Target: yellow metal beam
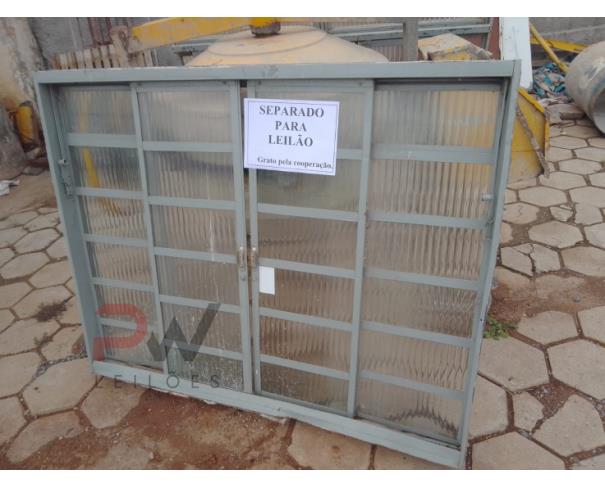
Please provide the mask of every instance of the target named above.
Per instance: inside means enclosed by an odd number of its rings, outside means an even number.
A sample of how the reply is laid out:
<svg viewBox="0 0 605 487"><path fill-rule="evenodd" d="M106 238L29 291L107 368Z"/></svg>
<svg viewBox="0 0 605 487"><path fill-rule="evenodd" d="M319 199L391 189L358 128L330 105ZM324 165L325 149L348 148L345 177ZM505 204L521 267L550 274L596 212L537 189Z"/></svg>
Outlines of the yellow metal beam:
<svg viewBox="0 0 605 487"><path fill-rule="evenodd" d="M532 35L538 43L545 51L551 60L557 64L563 73L567 73L568 69L567 65L561 61L544 39L534 26L530 22L530 31Z"/></svg>
<svg viewBox="0 0 605 487"><path fill-rule="evenodd" d="M544 38L544 40L548 46L552 49L573 53L579 53L587 47L586 45L582 44L578 44L565 41L547 38ZM537 45L541 44L532 36L530 40L532 44Z"/></svg>

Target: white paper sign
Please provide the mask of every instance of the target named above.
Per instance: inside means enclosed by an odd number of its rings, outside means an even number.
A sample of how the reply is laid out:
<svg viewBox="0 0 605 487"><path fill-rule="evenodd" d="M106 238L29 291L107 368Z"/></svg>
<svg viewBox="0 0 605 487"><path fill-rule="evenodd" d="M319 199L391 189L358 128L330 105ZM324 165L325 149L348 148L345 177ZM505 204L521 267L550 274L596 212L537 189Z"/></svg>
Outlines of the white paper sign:
<svg viewBox="0 0 605 487"><path fill-rule="evenodd" d="M275 269L271 267L259 266L259 289L261 293L265 293L275 295Z"/></svg>
<svg viewBox="0 0 605 487"><path fill-rule="evenodd" d="M339 101L280 100L272 99L259 99L245 98L244 103L245 139L244 166L248 168L327 175L335 175L339 106Z"/></svg>

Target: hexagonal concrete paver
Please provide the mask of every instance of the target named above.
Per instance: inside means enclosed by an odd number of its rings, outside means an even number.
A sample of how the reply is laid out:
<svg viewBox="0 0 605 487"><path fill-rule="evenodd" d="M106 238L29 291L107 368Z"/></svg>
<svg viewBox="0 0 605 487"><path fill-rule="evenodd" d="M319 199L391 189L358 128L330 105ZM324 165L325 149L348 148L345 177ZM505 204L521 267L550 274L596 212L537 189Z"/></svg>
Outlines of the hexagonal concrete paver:
<svg viewBox="0 0 605 487"><path fill-rule="evenodd" d="M41 348L41 352L47 360L59 360L64 359L73 355L73 348L83 335L83 329L79 326L71 326L62 329L53 336L52 339Z"/></svg>
<svg viewBox="0 0 605 487"><path fill-rule="evenodd" d="M21 227L7 228L9 229L0 230L0 248L7 247L12 245L24 236L27 232Z"/></svg>
<svg viewBox="0 0 605 487"><path fill-rule="evenodd" d="M71 273L68 261L61 261L48 264L34 274L29 280L32 285L38 288L43 288L65 283L71 277Z"/></svg>
<svg viewBox="0 0 605 487"><path fill-rule="evenodd" d="M49 247L48 246L47 252L50 257L54 259L59 259L67 257L67 251L65 243L64 236L56 241Z"/></svg>
<svg viewBox="0 0 605 487"><path fill-rule="evenodd" d="M544 406L532 395L526 392L521 392L523 393L513 395L514 423L516 427L531 432L539 420L543 418Z"/></svg>
<svg viewBox="0 0 605 487"><path fill-rule="evenodd" d="M593 186L605 187L605 172L600 172L602 173L593 174L589 176L590 182Z"/></svg>
<svg viewBox="0 0 605 487"><path fill-rule="evenodd" d="M553 247L562 248L570 247L583 240L582 234L578 228L574 226L556 221L551 221L546 223L541 224L531 227L529 231L529 236L531 240L545 244Z"/></svg>
<svg viewBox="0 0 605 487"><path fill-rule="evenodd" d="M82 398L95 384L96 379L90 368L87 359L77 359L71 361L59 363L50 367L24 390L23 396L32 414L36 415L47 414L71 408L78 404ZM61 383L61 387L56 386Z"/></svg>
<svg viewBox="0 0 605 487"><path fill-rule="evenodd" d="M0 269L0 275L5 279L12 279L27 276L37 271L41 267L49 261L49 259L43 252L36 252L17 256L6 264Z"/></svg>
<svg viewBox="0 0 605 487"><path fill-rule="evenodd" d="M586 141L580 138L567 136L567 135L550 138L549 142L552 147L556 147L566 149L576 149L584 147L588 147Z"/></svg>
<svg viewBox="0 0 605 487"><path fill-rule="evenodd" d="M500 266L497 266L494 272L494 279L498 286L502 285L506 287L511 291L515 291L523 289L529 286L531 281L526 277Z"/></svg>
<svg viewBox="0 0 605 487"><path fill-rule="evenodd" d="M568 221L573 215L572 211L568 209L559 207L557 206L553 206L555 207L550 207L549 210L551 214L555 219L559 221L564 222Z"/></svg>
<svg viewBox="0 0 605 487"><path fill-rule="evenodd" d="M508 183L508 188L515 190L517 190L535 186L537 185L537 178L535 177L529 177L531 178L526 178L510 183Z"/></svg>
<svg viewBox="0 0 605 487"><path fill-rule="evenodd" d="M603 217L600 209L592 205L581 203L577 203L575 206L575 210L576 212L574 220L576 224L589 225L602 222L603 221Z"/></svg>
<svg viewBox="0 0 605 487"><path fill-rule="evenodd" d="M560 190L541 186L530 188L519 191L519 200L542 207L547 207L561 204L566 202L567 198L564 192Z"/></svg>
<svg viewBox="0 0 605 487"><path fill-rule="evenodd" d="M81 425L78 417L75 413L71 411L38 419L29 424L19 435L14 441L7 452L7 457L11 463L18 463L24 461L41 448L52 441L60 437L65 438L70 438L79 435L84 429Z"/></svg>
<svg viewBox="0 0 605 487"><path fill-rule="evenodd" d="M580 339L554 346L548 349L548 353L551 365L553 376L565 383L599 400L605 399L605 356L605 348L588 341Z"/></svg>
<svg viewBox="0 0 605 487"><path fill-rule="evenodd" d="M601 170L601 166L599 163L582 159L569 159L559 163L559 170L582 175L592 174Z"/></svg>
<svg viewBox="0 0 605 487"><path fill-rule="evenodd" d="M550 162L557 162L572 158L573 154L571 150L551 146L547 149L546 154L546 160Z"/></svg>
<svg viewBox="0 0 605 487"><path fill-rule="evenodd" d="M16 434L26 422L23 413L23 409L17 397L12 397L0 400L0 447L2 445Z"/></svg>
<svg viewBox="0 0 605 487"><path fill-rule="evenodd" d="M26 211L11 215L6 219L16 225L23 225L27 223L38 216L38 213L35 211Z"/></svg>
<svg viewBox="0 0 605 487"><path fill-rule="evenodd" d="M589 145L591 146L605 149L605 137L600 136L600 137L589 138L588 141Z"/></svg>
<svg viewBox="0 0 605 487"><path fill-rule="evenodd" d="M570 195L572 200L577 203L582 203L594 206L601 208L605 208L605 189L592 187L584 187L570 190Z"/></svg>
<svg viewBox="0 0 605 487"><path fill-rule="evenodd" d="M601 277L605 277L605 251L594 247L575 247L570 249L566 249L562 251L562 257L566 267L574 271L590 276Z"/></svg>
<svg viewBox="0 0 605 487"><path fill-rule="evenodd" d="M541 245L537 244L528 243L513 247L518 251L529 256L533 263L533 268L536 273L541 273L559 270L561 266L558 253Z"/></svg>
<svg viewBox="0 0 605 487"><path fill-rule="evenodd" d="M594 147L587 147L581 148L576 150L577 157L598 162L605 162L605 149Z"/></svg>
<svg viewBox="0 0 605 487"><path fill-rule="evenodd" d="M605 343L605 306L601 306L577 312L582 331L585 336Z"/></svg>
<svg viewBox="0 0 605 487"><path fill-rule="evenodd" d="M424 460L379 446L376 449L374 461L374 470L441 470L446 468L446 467L428 462Z"/></svg>
<svg viewBox="0 0 605 487"><path fill-rule="evenodd" d="M49 228L57 226L59 223L59 216L57 212L53 212L48 214L39 216L28 223L24 227L27 231L31 232L45 228Z"/></svg>
<svg viewBox="0 0 605 487"><path fill-rule="evenodd" d="M585 186L586 182L582 176L580 175L567 172L555 171L557 172L551 172L548 178L543 175L539 176L540 184L561 190L566 190L577 187Z"/></svg>
<svg viewBox="0 0 605 487"><path fill-rule="evenodd" d="M510 224L502 222L500 230L500 244L505 244L513 240L512 228Z"/></svg>
<svg viewBox="0 0 605 487"><path fill-rule="evenodd" d="M39 213L44 215L45 214L53 213L57 212L57 207L41 207L36 210L39 212Z"/></svg>
<svg viewBox="0 0 605 487"><path fill-rule="evenodd" d="M71 293L63 286L55 286L32 291L29 295L19 302L12 310L21 318L28 318L36 314L41 306L63 302L67 300L71 297Z"/></svg>
<svg viewBox="0 0 605 487"><path fill-rule="evenodd" d="M509 189L506 189L505 192L505 204L513 203L517 201L517 199L516 195L514 191Z"/></svg>
<svg viewBox="0 0 605 487"><path fill-rule="evenodd" d="M524 203L515 203L504 206L503 221L515 224L525 224L530 223L536 220L539 210L540 209L535 206Z"/></svg>
<svg viewBox="0 0 605 487"><path fill-rule="evenodd" d="M487 469L504 470L517 469L521 470L544 469L564 469L564 462L543 448L516 432L511 432L504 435L492 438L482 442L474 444L472 450L472 463L473 469Z"/></svg>
<svg viewBox="0 0 605 487"><path fill-rule="evenodd" d="M532 317L526 317L521 320L518 325L518 332L542 344L550 344L568 338L577 336L576 326L572 316L566 313L555 311L544 311Z"/></svg>
<svg viewBox="0 0 605 487"><path fill-rule="evenodd" d="M596 225L585 227L584 231L586 235L587 240L593 245L598 247L605 248L605 224L601 223Z"/></svg>
<svg viewBox="0 0 605 487"><path fill-rule="evenodd" d="M43 250L47 247L59 237L59 234L52 228L45 229L29 233L15 243L14 247L17 252L21 254Z"/></svg>
<svg viewBox="0 0 605 487"><path fill-rule="evenodd" d="M4 397L18 393L32 379L38 368L41 362L39 357L36 353L31 352L0 358L0 397Z"/></svg>
<svg viewBox="0 0 605 487"><path fill-rule="evenodd" d="M605 453L603 454L588 458L575 464L570 467L575 470L578 469L601 470L605 470Z"/></svg>
<svg viewBox="0 0 605 487"><path fill-rule="evenodd" d="M579 138L586 139L590 137L594 137L600 135L600 133L595 127L589 126L575 125L577 126L566 127L564 130L566 135Z"/></svg>
<svg viewBox="0 0 605 487"><path fill-rule="evenodd" d="M3 286L0 286L0 308L8 308L14 305L22 299L32 289L27 283L21 282L15 283Z"/></svg>
<svg viewBox="0 0 605 487"><path fill-rule="evenodd" d="M11 311L7 309L2 309L4 310L0 310L0 333L2 332L10 326L15 320L15 318Z"/></svg>
<svg viewBox="0 0 605 487"><path fill-rule="evenodd" d="M485 339L482 344L479 372L499 384L514 392L545 383L549 380L544 356L541 351L514 338L509 337L501 340Z"/></svg>
<svg viewBox="0 0 605 487"><path fill-rule="evenodd" d="M8 248L2 248L4 249L0 249L0 267L1 267L15 256L15 254L12 249Z"/></svg>
<svg viewBox="0 0 605 487"><path fill-rule="evenodd" d="M598 412L590 402L577 395L572 395L555 415L545 421L534 434L535 439L563 456L567 456L605 445L605 432Z"/></svg>
<svg viewBox="0 0 605 487"><path fill-rule="evenodd" d="M141 387L104 378L99 383L91 392L87 397L82 404L81 409L94 427L100 429L115 426L121 422L132 409L138 405L141 396L145 390Z"/></svg>
<svg viewBox="0 0 605 487"><path fill-rule="evenodd" d="M81 323L81 319L78 304L75 297L72 297L66 304L66 309L58 318L59 322L64 325L75 325Z"/></svg>
<svg viewBox="0 0 605 487"><path fill-rule="evenodd" d="M316 469L367 469L370 461L371 445L361 441L299 422L297 422L292 433L292 440L287 452L299 465Z"/></svg>
<svg viewBox="0 0 605 487"><path fill-rule="evenodd" d="M511 269L515 270L531 277L533 275L532 268L532 262L528 256L511 247L506 247L501 249L501 257L502 265Z"/></svg>
<svg viewBox="0 0 605 487"><path fill-rule="evenodd" d="M18 321L7 330L0 335L0 355L5 355L19 353L37 348L44 338L52 336L59 328L59 325L53 320L43 322L39 322L33 318L28 320Z"/></svg>
<svg viewBox="0 0 605 487"><path fill-rule="evenodd" d="M482 377L478 375L474 393L472 414L470 424L469 433L472 438L504 431L508 425L508 411L506 393L504 390Z"/></svg>

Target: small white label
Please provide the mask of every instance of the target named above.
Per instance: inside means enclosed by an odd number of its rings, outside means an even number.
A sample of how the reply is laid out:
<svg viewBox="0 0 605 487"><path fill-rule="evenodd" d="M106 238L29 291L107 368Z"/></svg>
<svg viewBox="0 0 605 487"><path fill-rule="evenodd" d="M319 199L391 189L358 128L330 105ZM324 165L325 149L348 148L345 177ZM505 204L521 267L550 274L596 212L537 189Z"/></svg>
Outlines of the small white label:
<svg viewBox="0 0 605 487"><path fill-rule="evenodd" d="M275 269L271 267L259 266L259 286L260 292L268 294L275 295Z"/></svg>
<svg viewBox="0 0 605 487"><path fill-rule="evenodd" d="M244 98L245 139L244 166L248 168L325 175L335 175L339 108L339 101L281 100Z"/></svg>

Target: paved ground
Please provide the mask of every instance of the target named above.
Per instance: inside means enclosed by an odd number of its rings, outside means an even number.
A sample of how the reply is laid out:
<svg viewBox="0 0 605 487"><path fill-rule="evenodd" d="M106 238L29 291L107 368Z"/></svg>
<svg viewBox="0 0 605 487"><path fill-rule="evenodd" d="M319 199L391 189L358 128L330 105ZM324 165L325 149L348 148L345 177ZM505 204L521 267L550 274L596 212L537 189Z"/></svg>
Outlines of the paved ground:
<svg viewBox="0 0 605 487"><path fill-rule="evenodd" d="M58 216L48 196L48 174L43 174L0 202L12 212L0 214L0 468L438 468L420 460L293 421L278 422L254 414L112 382L92 376L85 359L77 309ZM500 260L490 313L499 322L518 325L509 338L484 341L474 408L468 464L472 468L605 468L605 280L605 222L605 137L599 136L588 121L582 120L553 128L550 177L517 182L508 190Z"/></svg>

